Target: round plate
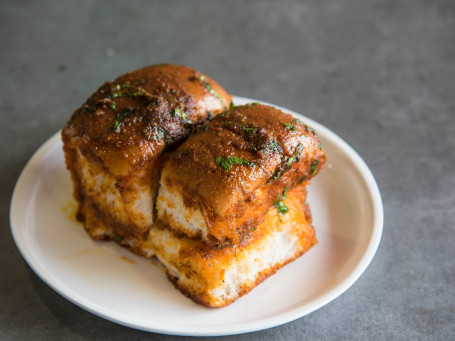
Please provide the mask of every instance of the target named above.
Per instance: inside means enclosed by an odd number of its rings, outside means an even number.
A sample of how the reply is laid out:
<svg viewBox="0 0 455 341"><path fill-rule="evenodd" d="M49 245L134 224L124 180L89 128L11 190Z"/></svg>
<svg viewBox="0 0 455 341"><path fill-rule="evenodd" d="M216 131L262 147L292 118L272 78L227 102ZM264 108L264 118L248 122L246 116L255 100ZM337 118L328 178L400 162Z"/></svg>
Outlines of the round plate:
<svg viewBox="0 0 455 341"><path fill-rule="evenodd" d="M21 253L34 272L61 295L81 307L99 316L129 327L166 334L211 336L245 333L273 327L299 318L327 304L350 287L359 277L371 261L380 242L383 224L383 207L378 187L368 167L355 151L329 129L299 114L280 108L298 117L316 130L327 154L327 164L309 187L308 200L310 204L319 243L300 258L288 265L266 280L247 295L225 308L211 309L196 304L181 294L167 279L160 265L155 261L139 257L112 242L96 242L90 239L81 225L73 218L77 207L72 197L72 186L69 173L65 168L60 133L55 134L36 152L24 169L15 187L10 210L10 220L13 237ZM238 97L233 99L237 105L257 101Z"/></svg>

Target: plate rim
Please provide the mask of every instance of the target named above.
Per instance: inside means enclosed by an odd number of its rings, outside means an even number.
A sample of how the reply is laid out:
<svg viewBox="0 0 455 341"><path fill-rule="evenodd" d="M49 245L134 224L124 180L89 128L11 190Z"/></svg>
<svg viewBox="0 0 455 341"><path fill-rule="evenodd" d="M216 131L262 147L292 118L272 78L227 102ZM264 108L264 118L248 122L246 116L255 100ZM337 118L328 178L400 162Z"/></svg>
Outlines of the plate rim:
<svg viewBox="0 0 455 341"><path fill-rule="evenodd" d="M323 125L304 115L283 107L260 100L236 96L232 99L236 102L246 103L257 102L270 105L298 117L302 117L306 123L317 131L322 133L326 139L330 140L345 153L360 173L368 191L367 193L372 202L374 221L370 238L365 251L350 274L333 289L307 304L290 309L276 316L264 318L251 322L242 322L229 325L199 327L191 328L187 326L181 327L169 324L163 327L162 322L159 326L151 324L146 325L126 320L110 312L105 312L99 304L89 300L65 286L63 282L56 277L45 273L40 267L39 261L34 258L32 253L26 248L26 242L20 234L20 230L17 226L26 221L18 213L18 199L25 188L25 177L59 139L61 131L57 132L48 139L35 151L22 170L15 184L11 200L9 216L10 220L10 229L15 243L23 258L33 271L51 288L66 299L83 309L95 315L118 324L145 331L170 335L193 336L213 336L234 335L262 330L278 326L295 320L311 313L332 301L351 287L363 273L371 262L379 246L383 231L384 212L381 195L375 179L371 171L365 162L355 150L345 141L335 133Z"/></svg>

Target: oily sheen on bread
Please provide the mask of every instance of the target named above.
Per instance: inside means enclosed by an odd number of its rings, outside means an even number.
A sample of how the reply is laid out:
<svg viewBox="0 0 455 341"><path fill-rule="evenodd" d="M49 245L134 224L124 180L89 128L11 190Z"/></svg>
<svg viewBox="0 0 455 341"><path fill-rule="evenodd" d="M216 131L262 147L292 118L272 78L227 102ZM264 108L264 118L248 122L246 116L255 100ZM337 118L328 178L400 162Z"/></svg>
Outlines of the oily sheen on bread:
<svg viewBox="0 0 455 341"><path fill-rule="evenodd" d="M106 82L75 112L62 130L63 149L67 167L71 174L75 198L79 204L77 217L83 224L90 237L96 240L111 240L146 258L155 257L161 262L169 279L177 289L197 303L210 307L224 307L249 292L265 279L310 249L317 241L309 207L306 203L306 189L310 179L319 173L325 162L326 156L315 132L302 121L272 106L253 103L235 107L230 95L217 83L206 75L185 66L164 64L149 66L120 76L112 82Z"/></svg>

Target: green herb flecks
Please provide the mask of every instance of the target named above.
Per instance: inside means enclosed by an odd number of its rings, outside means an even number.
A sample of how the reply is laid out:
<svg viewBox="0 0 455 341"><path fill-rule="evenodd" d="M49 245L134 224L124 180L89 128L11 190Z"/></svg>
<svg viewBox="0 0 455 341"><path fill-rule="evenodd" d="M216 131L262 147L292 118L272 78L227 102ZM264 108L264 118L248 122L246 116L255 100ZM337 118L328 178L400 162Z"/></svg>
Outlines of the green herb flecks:
<svg viewBox="0 0 455 341"><path fill-rule="evenodd" d="M165 145L163 151L167 151L169 149L173 146L174 139L171 135L167 134L166 133L165 140Z"/></svg>
<svg viewBox="0 0 455 341"><path fill-rule="evenodd" d="M172 113L172 116L180 117L184 122L185 124L185 128L191 128L193 124L193 122L189 119L188 118L187 114L182 110L176 107Z"/></svg>
<svg viewBox="0 0 455 341"><path fill-rule="evenodd" d="M111 89L111 91L119 91L125 88L129 88L131 87L130 85L126 83L121 83L123 84L118 84L113 86Z"/></svg>
<svg viewBox="0 0 455 341"><path fill-rule="evenodd" d="M116 107L116 103L115 102L111 102L110 107L112 110L115 110Z"/></svg>
<svg viewBox="0 0 455 341"><path fill-rule="evenodd" d="M226 121L225 124L230 125L237 126L239 129L252 134L256 133L259 129L259 128L252 126L247 127L242 123L234 121Z"/></svg>
<svg viewBox="0 0 455 341"><path fill-rule="evenodd" d="M234 165L246 165L252 167L256 167L256 164L245 159L234 156L229 156L228 158L224 158L220 156L216 158L216 164L217 164L223 167L226 171L230 171L231 166Z"/></svg>
<svg viewBox="0 0 455 341"><path fill-rule="evenodd" d="M108 97L108 99L126 97L142 97L153 98L153 96L144 89L142 88L138 88L137 91L129 92L123 92L121 91L125 88L129 89L131 87L128 85L118 85L112 88L111 87L112 92L111 96Z"/></svg>
<svg viewBox="0 0 455 341"><path fill-rule="evenodd" d="M166 142L167 146L171 145L174 141L174 138L168 134L166 137Z"/></svg>
<svg viewBox="0 0 455 341"><path fill-rule="evenodd" d="M317 167L319 163L319 161L317 158L311 165L311 167L310 167L312 171L311 176L312 174L312 176L316 174L318 170Z"/></svg>
<svg viewBox="0 0 455 341"><path fill-rule="evenodd" d="M280 215L283 215L289 211L289 210L288 206L282 203L283 202L279 202L274 205L277 209Z"/></svg>
<svg viewBox="0 0 455 341"><path fill-rule="evenodd" d="M293 155L282 158L282 164L281 169L278 169L273 175L266 183L268 183L272 181L275 181L281 178L285 172L292 168L293 164L300 161L300 159L303 149L303 145L299 143L296 147L295 151L294 151Z"/></svg>
<svg viewBox="0 0 455 341"><path fill-rule="evenodd" d="M225 105L223 100L219 94L213 89L209 83L205 81L206 79L204 75L201 75L200 78L201 81L204 86L208 91L211 94L219 100L222 105L224 109L226 109L226 105Z"/></svg>
<svg viewBox="0 0 455 341"><path fill-rule="evenodd" d="M296 147L296 149L294 153L294 155L295 155L300 158L301 155L303 151L303 144L299 143Z"/></svg>
<svg viewBox="0 0 455 341"><path fill-rule="evenodd" d="M156 141L161 140L163 138L164 138L166 132L163 128L159 127L156 130L156 132L154 136L153 137Z"/></svg>
<svg viewBox="0 0 455 341"><path fill-rule="evenodd" d="M183 120L187 120L187 116L183 111L178 108L175 108L174 113L173 111L173 116L176 116L182 118Z"/></svg>
<svg viewBox="0 0 455 341"><path fill-rule="evenodd" d="M147 136L147 140L149 140L153 139L154 141L158 141L162 140L165 136L166 132L163 128L155 126L152 126Z"/></svg>
<svg viewBox="0 0 455 341"><path fill-rule="evenodd" d="M212 119L213 121L214 116L212 112L210 111L208 111L208 116L207 120L211 121Z"/></svg>
<svg viewBox="0 0 455 341"><path fill-rule="evenodd" d="M115 235L113 238L114 240L118 242L123 240L123 237L119 235Z"/></svg>
<svg viewBox="0 0 455 341"><path fill-rule="evenodd" d="M301 120L296 118L296 119L291 120L291 122L296 123L298 123L304 126L308 126Z"/></svg>
<svg viewBox="0 0 455 341"><path fill-rule="evenodd" d="M295 156L292 156L288 158L285 164L285 169L287 170L291 168L296 158Z"/></svg>
<svg viewBox="0 0 455 341"><path fill-rule="evenodd" d="M95 109L87 105L84 105L82 109L83 110L83 114L84 113L90 112L94 110Z"/></svg>
<svg viewBox="0 0 455 341"><path fill-rule="evenodd" d="M282 194L275 199L274 204L274 205L277 209L280 215L284 215L285 214L289 211L289 207L282 202L287 198L287 193L289 189L290 188L286 187Z"/></svg>
<svg viewBox="0 0 455 341"><path fill-rule="evenodd" d="M286 129L291 130L291 132L295 132L296 130L296 129L291 123L285 122L284 125Z"/></svg>
<svg viewBox="0 0 455 341"><path fill-rule="evenodd" d="M321 151L323 148L321 143L319 143L318 146L318 147Z"/></svg>
<svg viewBox="0 0 455 341"><path fill-rule="evenodd" d="M114 123L113 130L117 132L120 130L121 125L123 125L123 121L134 112L135 109L130 107L126 108L122 111L122 112L117 118Z"/></svg>
<svg viewBox="0 0 455 341"><path fill-rule="evenodd" d="M205 131L208 130L208 126L207 126L203 124L202 125L198 125L196 128L196 131L199 132Z"/></svg>
<svg viewBox="0 0 455 341"><path fill-rule="evenodd" d="M118 120L117 119L114 123L113 130L117 132L120 130L120 127L122 123Z"/></svg>
<svg viewBox="0 0 455 341"><path fill-rule="evenodd" d="M283 151L283 150L280 144L276 141L272 139L271 139L269 140L268 140L264 147L261 149L269 150L273 152L276 152L281 154Z"/></svg>
<svg viewBox="0 0 455 341"><path fill-rule="evenodd" d="M300 119L296 119L298 118L291 120L291 122L300 124L306 129L304 130L311 132L314 136L316 133L316 131Z"/></svg>
<svg viewBox="0 0 455 341"><path fill-rule="evenodd" d="M231 109L235 108L235 105L233 101L231 101L229 108L230 109Z"/></svg>

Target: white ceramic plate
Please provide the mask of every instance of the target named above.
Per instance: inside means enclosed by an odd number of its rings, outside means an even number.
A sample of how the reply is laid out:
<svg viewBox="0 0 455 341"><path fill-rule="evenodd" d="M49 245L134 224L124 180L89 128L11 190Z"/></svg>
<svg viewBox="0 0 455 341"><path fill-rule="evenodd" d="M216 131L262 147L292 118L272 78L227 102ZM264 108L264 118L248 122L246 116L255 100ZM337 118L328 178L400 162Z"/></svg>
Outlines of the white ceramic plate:
<svg viewBox="0 0 455 341"><path fill-rule="evenodd" d="M211 336L245 333L273 327L299 318L327 304L349 288L359 277L371 261L380 242L383 224L383 209L379 190L369 169L357 153L335 134L323 126L305 117L281 108L302 119L317 131L328 157L328 164L310 186L308 200L311 206L319 243L303 256L279 271L248 294L226 308L210 309L197 305L179 293L167 279L162 269L156 262L138 257L112 242L95 242L90 239L80 224L73 219L76 205L72 197L72 187L69 174L65 168L59 132L50 138L34 155L24 169L16 185L12 199L10 217L12 233L18 248L35 273L60 294L79 306L101 317L133 328L167 334ZM237 105L256 101L237 97L233 100Z"/></svg>

